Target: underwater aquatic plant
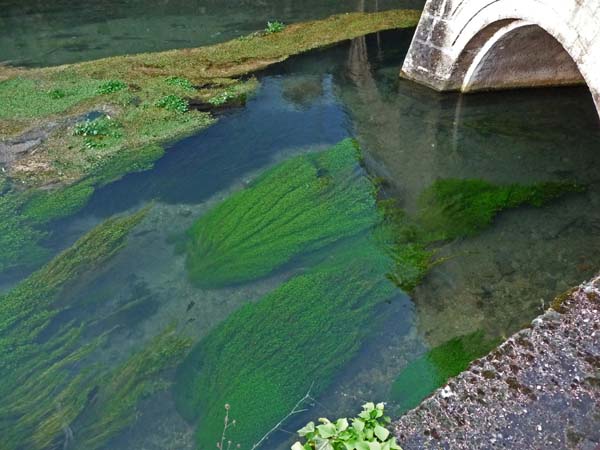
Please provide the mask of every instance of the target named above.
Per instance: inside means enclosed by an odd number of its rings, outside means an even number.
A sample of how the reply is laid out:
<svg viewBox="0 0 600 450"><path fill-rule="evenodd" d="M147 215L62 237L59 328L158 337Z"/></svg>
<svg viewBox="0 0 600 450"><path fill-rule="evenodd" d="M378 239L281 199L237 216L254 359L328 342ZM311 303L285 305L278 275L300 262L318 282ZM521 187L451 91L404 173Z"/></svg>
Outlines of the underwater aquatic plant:
<svg viewBox="0 0 600 450"><path fill-rule="evenodd" d="M528 185L517 184L501 185L496 185L481 179L439 179L420 196L419 222L431 235L430 240L436 239L441 240L474 235L489 226L495 216L504 209L514 208L524 205L540 207L570 192L584 192L587 187L571 182L545 182Z"/></svg>
<svg viewBox="0 0 600 450"><path fill-rule="evenodd" d="M502 338L488 337L483 331L478 331L465 335L456 337L443 344L430 350L420 357L413 361L401 372L392 385L390 398L397 403L403 412L415 407L432 392L446 383L449 378L456 376L466 369L472 361L483 356L502 342Z"/></svg>
<svg viewBox="0 0 600 450"><path fill-rule="evenodd" d="M105 336L98 336L89 340L82 340L81 336L84 324L70 323L58 329L52 327L53 321L65 306L59 303L67 287L78 280L93 273L123 248L127 235L145 216L147 210L126 217L110 219L94 229L65 251L10 291L0 296L0 379L0 398L4 399L0 406L0 433L3 445L12 448L44 449L52 446L63 433L63 429L75 420L88 403L88 394L99 384L97 368L89 367L73 374L72 368L83 360L103 342Z"/></svg>
<svg viewBox="0 0 600 450"><path fill-rule="evenodd" d="M312 385L312 394L317 395L331 383L333 377L357 352L376 326L380 309L399 292L385 275L392 262L373 240L366 236L343 243L332 252L331 256L305 273L291 279L255 303L249 303L231 315L195 347L178 370L174 392L178 410L187 420L199 422L198 448L212 448L223 427L222 404L227 403L235 406L237 423L230 433L230 437L247 449L285 416Z"/></svg>
<svg viewBox="0 0 600 450"><path fill-rule="evenodd" d="M353 140L345 140L331 149L323 152L306 154L291 159L265 172L246 189L233 195L198 220L189 231L190 240L187 246L187 270L193 282L202 287L217 287L249 281L267 275L296 257L314 251L358 233L374 225L380 219L375 207L374 189L367 177L357 172L357 146Z"/></svg>

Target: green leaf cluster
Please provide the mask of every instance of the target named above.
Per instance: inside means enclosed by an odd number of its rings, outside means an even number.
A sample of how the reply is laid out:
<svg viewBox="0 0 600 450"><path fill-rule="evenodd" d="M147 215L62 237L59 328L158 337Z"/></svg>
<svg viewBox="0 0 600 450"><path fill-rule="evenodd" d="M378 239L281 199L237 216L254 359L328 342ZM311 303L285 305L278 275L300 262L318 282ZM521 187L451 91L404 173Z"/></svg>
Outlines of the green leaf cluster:
<svg viewBox="0 0 600 450"><path fill-rule="evenodd" d="M256 302L247 304L232 314L194 348L178 371L174 393L179 412L189 420L198 423L198 448L211 448L223 427L222 409L225 402L235 406L237 424L230 437L247 449L292 409L294 405L309 389L313 380L311 395L317 395L330 384L334 376L356 353L376 325L379 308L396 295L397 289L384 277L392 262L371 239L364 237L346 242L331 252L330 256L303 274L294 277Z"/></svg>
<svg viewBox="0 0 600 450"><path fill-rule="evenodd" d="M117 121L107 116L103 116L93 120L88 120L75 126L73 134L76 136L80 136L84 137L84 145L89 149L104 147L108 145L111 141L122 137L121 124Z"/></svg>
<svg viewBox="0 0 600 450"><path fill-rule="evenodd" d="M189 110L189 102L178 95L171 94L165 96L158 100L155 104L158 107L166 109L166 110L181 113L183 114Z"/></svg>
<svg viewBox="0 0 600 450"><path fill-rule="evenodd" d="M165 79L165 81L168 85L173 86L179 87L186 90L191 90L189 91L195 90L193 83L188 79L183 77L174 76L170 76Z"/></svg>
<svg viewBox="0 0 600 450"><path fill-rule="evenodd" d="M238 98L240 96L232 89L228 89L207 100L212 106L221 106L226 104Z"/></svg>
<svg viewBox="0 0 600 450"><path fill-rule="evenodd" d="M345 417L333 422L324 417L319 419L320 425L310 422L298 431L299 436L305 438L305 443L296 442L292 445L291 450L402 450L387 428L391 421L389 417L384 415L384 404L369 402L363 405L363 409L358 416L349 422Z"/></svg>
<svg viewBox="0 0 600 450"><path fill-rule="evenodd" d="M98 94L104 95L113 93L121 91L128 88L128 84L120 80L109 80L102 83L98 88Z"/></svg>
<svg viewBox="0 0 600 450"><path fill-rule="evenodd" d="M274 34L282 32L285 28L285 24L279 21L275 20L276 21L271 21L267 22L267 25L265 29L265 33L268 34Z"/></svg>

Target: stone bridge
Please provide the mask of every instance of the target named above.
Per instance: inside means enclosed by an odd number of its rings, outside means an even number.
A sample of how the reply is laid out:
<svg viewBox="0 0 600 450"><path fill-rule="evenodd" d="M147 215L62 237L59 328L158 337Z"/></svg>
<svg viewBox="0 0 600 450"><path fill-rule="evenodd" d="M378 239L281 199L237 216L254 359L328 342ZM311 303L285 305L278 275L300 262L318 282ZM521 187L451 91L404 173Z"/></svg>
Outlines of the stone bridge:
<svg viewBox="0 0 600 450"><path fill-rule="evenodd" d="M587 83L600 115L600 0L428 0L402 70L402 76L441 91L470 91L581 84Z"/></svg>

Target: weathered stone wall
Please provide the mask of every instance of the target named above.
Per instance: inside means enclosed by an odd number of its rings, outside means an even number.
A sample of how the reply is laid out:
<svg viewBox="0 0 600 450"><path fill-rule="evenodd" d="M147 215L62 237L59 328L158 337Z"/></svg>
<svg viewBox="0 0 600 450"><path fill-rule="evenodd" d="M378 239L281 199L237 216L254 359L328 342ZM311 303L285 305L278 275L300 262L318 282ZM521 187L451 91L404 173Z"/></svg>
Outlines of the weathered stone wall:
<svg viewBox="0 0 600 450"><path fill-rule="evenodd" d="M476 361L464 372L395 423L395 432L404 450L442 449L465 450L507 448L512 449L595 450L600 448L600 276L580 286L561 303L556 303L553 310L534 320L531 327L519 332L487 356Z"/></svg>
<svg viewBox="0 0 600 450"><path fill-rule="evenodd" d="M454 90L468 91L587 83L600 114L600 1L593 0L428 0L402 70L403 76L441 91Z"/></svg>

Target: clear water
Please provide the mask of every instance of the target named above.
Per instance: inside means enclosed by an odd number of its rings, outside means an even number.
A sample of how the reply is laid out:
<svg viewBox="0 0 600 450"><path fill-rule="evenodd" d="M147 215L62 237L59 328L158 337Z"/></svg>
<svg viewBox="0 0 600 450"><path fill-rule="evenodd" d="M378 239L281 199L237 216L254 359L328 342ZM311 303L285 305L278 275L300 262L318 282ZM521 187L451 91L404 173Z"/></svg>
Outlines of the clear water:
<svg viewBox="0 0 600 450"><path fill-rule="evenodd" d="M91 3L71 0L60 0L49 2L37 1L5 0L1 3L0 24L0 63L8 61L15 65L38 66L55 65L116 55L200 46L220 42L263 29L268 21L277 20L289 23L325 17L332 14L355 11L370 11L397 8L421 8L425 0L305 0L301 2L289 0L102 0Z"/></svg>
<svg viewBox="0 0 600 450"><path fill-rule="evenodd" d="M257 300L295 274L293 268L242 286L203 290L191 285L185 273L184 256L175 251L174 237L182 234L193 222L267 168L303 152L327 147L351 135L361 143L368 173L386 179L385 192L409 212L415 212L417 196L439 178L480 178L499 183L572 180L589 185L587 193L565 197L543 208L520 208L500 214L489 228L477 236L448 243L438 253L449 260L433 268L411 298L401 293L374 327L376 331L307 412L277 431L265 446L284 448L297 425L310 418L353 414L365 400L389 401L391 384L412 359L452 338L482 329L494 336L507 336L545 309L553 297L593 274L600 264L600 180L596 169L600 160L600 126L589 94L584 88L495 93L469 96L441 95L397 78L398 72L412 33L392 31L295 58L261 75L261 89L243 110L228 115L206 131L172 145L153 170L128 176L98 191L83 212L53 225L53 244L56 252L111 215L136 210L152 201L155 206L129 239L126 247L93 279L76 286L64 303L75 305L88 297L102 298L101 307L91 312L104 318L132 299L142 299L141 307L115 319L120 328L111 333L107 345L93 355L94 361L106 366L116 366L173 322L178 322L180 332L199 340L246 302ZM144 399L132 425L105 447L112 449L193 449L195 428L176 413L169 390ZM66 323L91 311L74 307L62 319ZM77 58L92 57L82 51ZM77 448L76 438L68 448Z"/></svg>

